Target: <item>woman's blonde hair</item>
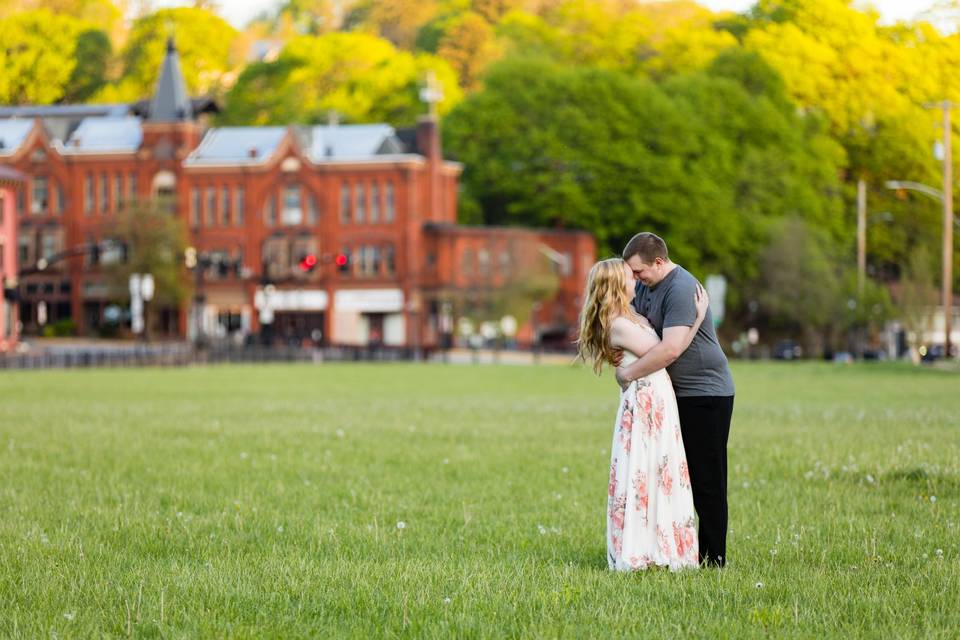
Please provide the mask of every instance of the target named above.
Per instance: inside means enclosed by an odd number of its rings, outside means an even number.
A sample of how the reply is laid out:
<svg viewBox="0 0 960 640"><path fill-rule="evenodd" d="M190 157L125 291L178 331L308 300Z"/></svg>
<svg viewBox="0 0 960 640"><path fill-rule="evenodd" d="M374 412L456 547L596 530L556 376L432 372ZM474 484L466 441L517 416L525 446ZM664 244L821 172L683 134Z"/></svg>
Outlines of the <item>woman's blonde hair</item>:
<svg viewBox="0 0 960 640"><path fill-rule="evenodd" d="M630 317L630 298L625 285L624 260L620 258L611 258L596 263L589 272L579 319L578 355L583 361L591 364L594 371L599 375L605 362L613 365L615 349L609 343L609 328L614 318L623 315Z"/></svg>

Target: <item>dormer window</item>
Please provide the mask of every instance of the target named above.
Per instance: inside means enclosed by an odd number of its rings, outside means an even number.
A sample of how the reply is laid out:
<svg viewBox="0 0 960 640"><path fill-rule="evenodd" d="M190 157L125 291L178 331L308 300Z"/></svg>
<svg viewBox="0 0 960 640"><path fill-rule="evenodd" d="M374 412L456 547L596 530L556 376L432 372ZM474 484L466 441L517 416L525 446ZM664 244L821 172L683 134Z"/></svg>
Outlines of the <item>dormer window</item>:
<svg viewBox="0 0 960 640"><path fill-rule="evenodd" d="M32 214L39 215L47 213L49 209L49 191L48 178L45 176L35 176L32 181L31 205L30 208Z"/></svg>
<svg viewBox="0 0 960 640"><path fill-rule="evenodd" d="M283 191L283 201L282 220L283 224L289 226L302 224L303 216L301 190L299 185L286 185Z"/></svg>

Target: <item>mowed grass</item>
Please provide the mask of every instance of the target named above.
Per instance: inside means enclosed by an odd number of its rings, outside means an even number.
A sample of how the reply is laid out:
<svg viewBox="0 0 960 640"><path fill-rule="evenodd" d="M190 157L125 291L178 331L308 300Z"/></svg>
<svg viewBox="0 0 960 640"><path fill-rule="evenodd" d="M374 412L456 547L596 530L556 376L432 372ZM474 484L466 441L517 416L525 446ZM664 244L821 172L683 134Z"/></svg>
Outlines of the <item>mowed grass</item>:
<svg viewBox="0 0 960 640"><path fill-rule="evenodd" d="M731 560L727 570L614 574L606 569L604 533L609 450L618 394L609 374L599 380L582 368L412 365L306 365L3 373L0 381L0 636L34 638L107 637L436 637L732 638L779 637L957 638L960 628L960 376L908 367L811 364L739 364L734 371L738 392L730 443Z"/></svg>

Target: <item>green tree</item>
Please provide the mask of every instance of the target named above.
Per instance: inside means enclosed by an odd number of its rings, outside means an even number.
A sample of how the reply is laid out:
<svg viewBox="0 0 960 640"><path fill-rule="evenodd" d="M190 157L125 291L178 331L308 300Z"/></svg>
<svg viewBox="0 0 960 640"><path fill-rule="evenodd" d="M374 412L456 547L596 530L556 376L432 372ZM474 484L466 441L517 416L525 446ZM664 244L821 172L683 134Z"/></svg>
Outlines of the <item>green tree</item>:
<svg viewBox="0 0 960 640"><path fill-rule="evenodd" d="M181 67L188 90L193 94L220 93L224 88L226 74L234 67L232 43L238 34L234 28L212 12L200 8L184 7L156 11L136 20L133 24L122 52L123 73L118 83L105 87L96 98L105 101L132 101L150 96L154 91L169 36L173 36L181 59Z"/></svg>
<svg viewBox="0 0 960 640"><path fill-rule="evenodd" d="M415 54L399 51L387 41L370 35L353 33L332 33L317 37L304 36L293 39L285 47L276 61L249 65L226 98L226 108L221 121L229 123L260 124L312 123L325 121L330 111L336 111L352 122L390 122L398 124L413 122L426 108L419 100L419 91L428 70L433 70L443 89L445 97L438 107L441 114L446 113L462 96L454 73L442 59L426 54Z"/></svg>
<svg viewBox="0 0 960 640"><path fill-rule="evenodd" d="M7 104L50 104L62 98L76 66L77 37L81 29L81 23L73 18L57 15L45 9L19 12L0 20L0 102Z"/></svg>
<svg viewBox="0 0 960 640"><path fill-rule="evenodd" d="M501 55L501 50L495 39L494 29L490 25L479 13L466 12L447 24L443 35L438 44L437 55L447 61L458 75L462 87L469 90L477 87L481 75L488 65Z"/></svg>
<svg viewBox="0 0 960 640"><path fill-rule="evenodd" d="M186 232L180 219L164 211L151 200L128 207L115 218L105 231L106 236L125 243L127 248L127 261L105 267L105 274L111 294L117 301L129 301L129 278L132 273L151 273L155 282L155 295L151 308L157 309L163 306L176 306L189 295L188 279L183 260L186 243Z"/></svg>
<svg viewBox="0 0 960 640"><path fill-rule="evenodd" d="M844 290L840 264L831 250L832 245L826 235L797 217L789 217L774 223L767 246L760 253L760 274L752 290L759 303L759 315L768 321L770 327L801 337L809 353L815 353L831 346L833 335L849 310Z"/></svg>
<svg viewBox="0 0 960 640"><path fill-rule="evenodd" d="M506 60L494 66L485 79L484 89L469 96L445 121L446 148L466 165L462 180L466 199L478 203L486 223L576 227L590 230L611 251L618 252L629 237L641 229L653 229L670 239L671 254L695 272L723 272L735 286L750 281L757 274L757 254L767 240L768 222L790 215L802 216L823 229L833 243L844 232L838 173L844 152L825 135L818 119L799 116L782 93L775 74L755 56L729 57L711 71L678 77L662 85L613 71L560 65L540 60Z"/></svg>
<svg viewBox="0 0 960 640"><path fill-rule="evenodd" d="M107 74L113 51L108 34L100 29L88 28L81 31L77 37L75 54L77 62L65 87L62 101L69 103L78 103L88 101L107 81Z"/></svg>

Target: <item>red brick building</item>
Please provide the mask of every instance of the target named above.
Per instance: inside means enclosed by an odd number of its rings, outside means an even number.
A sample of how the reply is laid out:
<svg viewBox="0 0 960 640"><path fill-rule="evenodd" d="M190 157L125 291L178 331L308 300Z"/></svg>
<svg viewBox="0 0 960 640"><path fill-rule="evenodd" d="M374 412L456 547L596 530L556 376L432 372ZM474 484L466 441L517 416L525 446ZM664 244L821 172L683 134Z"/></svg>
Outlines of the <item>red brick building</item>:
<svg viewBox="0 0 960 640"><path fill-rule="evenodd" d="M0 166L0 354L15 349L18 342L19 331L18 311L16 300L18 270L17 261L17 222L15 211L16 194L23 187L24 175L7 167Z"/></svg>
<svg viewBox="0 0 960 640"><path fill-rule="evenodd" d="M122 258L115 249L102 251L97 263L88 255L51 262L64 251L101 242L117 212L132 200L156 199L184 221L190 244L202 258L195 296L177 309L154 309L150 334L227 339L265 333L277 339L319 338L325 344L435 345L451 327L456 315L469 312L477 297L496 296L496 288L534 254L551 264L557 281L556 294L537 307L536 317L519 317L522 343L532 336L531 318L539 335L552 335L565 342L575 324L580 290L596 251L591 235L579 232L456 226L458 180L462 166L442 158L437 120L426 116L409 131L382 125L349 125L207 128L207 114L217 111L216 103L187 97L175 48L170 45L153 99L132 105L80 105L0 108L0 162L30 176L15 203L19 232L17 251L21 269L47 259L52 264L20 281L20 316L27 332L40 331L39 307L44 306L47 325L69 318L80 335L97 335L123 319L103 278L102 265ZM299 267L305 259L318 261L311 271ZM476 296L458 295L469 288Z"/></svg>

